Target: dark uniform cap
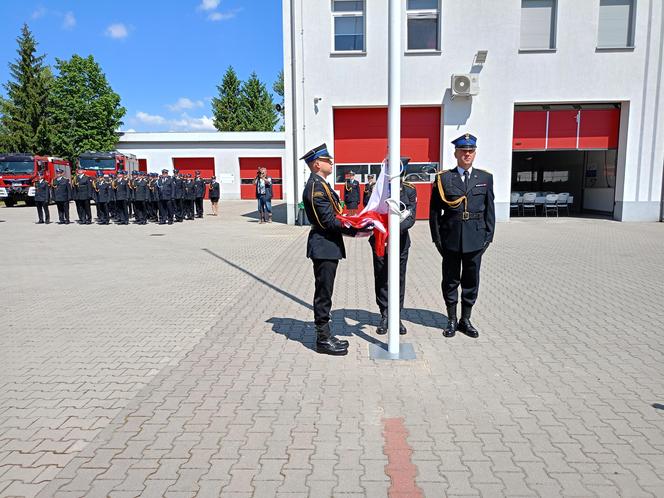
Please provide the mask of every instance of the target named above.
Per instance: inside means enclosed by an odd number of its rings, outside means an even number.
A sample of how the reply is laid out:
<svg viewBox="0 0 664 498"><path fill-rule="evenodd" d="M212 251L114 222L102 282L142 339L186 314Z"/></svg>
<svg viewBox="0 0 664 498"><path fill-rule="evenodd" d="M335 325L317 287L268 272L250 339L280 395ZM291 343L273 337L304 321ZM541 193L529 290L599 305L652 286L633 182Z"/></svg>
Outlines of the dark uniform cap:
<svg viewBox="0 0 664 498"><path fill-rule="evenodd" d="M161 172L164 173L168 173L168 169L162 169ZM177 170L174 170L174 172L177 172Z"/></svg>
<svg viewBox="0 0 664 498"><path fill-rule="evenodd" d="M303 156L300 159L304 160L306 163L310 163L317 159L321 158L330 159L334 159L329 153L325 142L317 147L309 151Z"/></svg>
<svg viewBox="0 0 664 498"><path fill-rule="evenodd" d="M63 173L64 171L64 170L60 168L56 168L56 173Z"/></svg>
<svg viewBox="0 0 664 498"><path fill-rule="evenodd" d="M200 173L200 170L196 170L195 173L196 175L200 175L201 171Z"/></svg>
<svg viewBox="0 0 664 498"><path fill-rule="evenodd" d="M193 176L190 174L191 173L187 174L186 175L187 178L191 178Z"/></svg>
<svg viewBox="0 0 664 498"><path fill-rule="evenodd" d="M132 174L134 176L138 175L140 173L137 171L132 171L131 175Z"/></svg>
<svg viewBox="0 0 664 498"><path fill-rule="evenodd" d="M179 169L175 169L174 167L173 172L175 174L179 173ZM164 169L165 170L161 170L163 171L161 172L168 171Z"/></svg>
<svg viewBox="0 0 664 498"><path fill-rule="evenodd" d="M477 137L467 133L450 142L455 145L455 149L477 149Z"/></svg>
<svg viewBox="0 0 664 498"><path fill-rule="evenodd" d="M96 176L99 177L103 176L103 172L99 170L96 172Z"/></svg>

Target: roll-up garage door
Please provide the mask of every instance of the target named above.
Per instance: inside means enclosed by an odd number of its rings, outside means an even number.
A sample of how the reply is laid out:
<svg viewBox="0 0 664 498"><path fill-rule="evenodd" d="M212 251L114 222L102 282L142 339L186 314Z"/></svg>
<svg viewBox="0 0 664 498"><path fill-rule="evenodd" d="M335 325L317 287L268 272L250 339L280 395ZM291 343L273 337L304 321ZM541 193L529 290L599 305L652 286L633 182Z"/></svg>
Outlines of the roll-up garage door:
<svg viewBox="0 0 664 498"><path fill-rule="evenodd" d="M335 189L340 192L343 190L343 175L338 172L352 168L361 178L361 197L363 196L366 174L377 172L387 153L387 145L388 123L387 108L339 108L334 110L334 152L337 169L335 183ZM438 106L432 107L402 107L401 112L401 155L409 157L413 168L417 168L419 163L425 172L440 163L440 144L442 108ZM428 210L431 188L428 174L424 173L412 173L409 178L415 185L418 195L417 219L428 219ZM420 177L421 181L413 180Z"/></svg>
<svg viewBox="0 0 664 498"><path fill-rule="evenodd" d="M263 167L267 169L268 176L272 177L273 183L273 199L283 199L282 188L282 157L239 157L240 168L241 188L241 199L256 199L256 191L253 182L256 176L257 167Z"/></svg>

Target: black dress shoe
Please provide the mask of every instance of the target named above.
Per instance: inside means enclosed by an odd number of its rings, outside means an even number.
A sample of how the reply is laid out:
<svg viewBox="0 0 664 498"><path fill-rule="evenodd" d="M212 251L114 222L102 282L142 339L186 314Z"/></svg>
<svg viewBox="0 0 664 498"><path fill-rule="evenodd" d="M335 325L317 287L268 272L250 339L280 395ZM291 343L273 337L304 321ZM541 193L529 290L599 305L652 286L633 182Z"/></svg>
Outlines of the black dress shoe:
<svg viewBox="0 0 664 498"><path fill-rule="evenodd" d="M458 325L458 330L462 332L468 336L472 338L476 338L480 335L478 331L472 324L469 318L462 318Z"/></svg>
<svg viewBox="0 0 664 498"><path fill-rule="evenodd" d="M348 348L349 344L349 342L345 340L338 339L337 337L333 336L331 336L330 340L334 342L338 345L345 348Z"/></svg>
<svg viewBox="0 0 664 498"><path fill-rule="evenodd" d="M379 324L375 332L379 335L384 335L387 333L388 325L388 317L385 315L381 315L380 323Z"/></svg>
<svg viewBox="0 0 664 498"><path fill-rule="evenodd" d="M403 324L400 319L399 328L399 334L401 335L405 335L407 334L407 330L404 324Z"/></svg>
<svg viewBox="0 0 664 498"><path fill-rule="evenodd" d="M44 221L39 221L37 222L35 223L37 224L44 224Z"/></svg>
<svg viewBox="0 0 664 498"><path fill-rule="evenodd" d="M443 331L443 336L447 338L450 338L455 336L456 331L458 327L458 325L456 317L449 317L448 319L448 323L446 327Z"/></svg>
<svg viewBox="0 0 664 498"><path fill-rule="evenodd" d="M317 339L316 344L316 351L321 354L336 355L340 356L345 355L348 353L347 347L344 347L335 343L330 337L325 339Z"/></svg>

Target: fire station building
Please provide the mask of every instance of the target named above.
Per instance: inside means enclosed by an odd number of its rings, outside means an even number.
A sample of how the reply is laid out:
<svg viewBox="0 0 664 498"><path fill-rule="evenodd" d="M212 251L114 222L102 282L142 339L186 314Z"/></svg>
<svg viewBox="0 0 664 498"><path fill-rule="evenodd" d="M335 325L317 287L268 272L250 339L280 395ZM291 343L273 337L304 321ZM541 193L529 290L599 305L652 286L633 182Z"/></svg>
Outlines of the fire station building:
<svg viewBox="0 0 664 498"><path fill-rule="evenodd" d="M659 221L662 217L664 154L663 93L664 3L658 0L519 0L509 1L463 0L404 0L402 15L402 155L412 158L405 175L418 189L418 218L427 218L430 183L437 170L455 166L451 141L465 132L478 136L477 166L494 174L497 218L504 220L524 214L519 206L525 193L536 193L538 199L551 192L569 195L569 210L576 215L598 215L622 221ZM306 151L325 141L335 157L334 187L341 192L345 174L351 169L362 184L369 173L377 173L387 154L388 44L388 4L381 0L283 0L286 128L284 166L284 189L291 224L309 171L299 159Z"/></svg>
<svg viewBox="0 0 664 498"><path fill-rule="evenodd" d="M252 182L258 167L265 167L274 182L273 194L275 199L283 199L283 161L285 149L284 133L276 132L165 132L161 133L121 132L117 149L121 152L135 155L138 159L140 170L159 173L163 169L178 169L181 173L193 175L198 169L204 179L215 175L220 183L222 200L255 199L255 188Z"/></svg>

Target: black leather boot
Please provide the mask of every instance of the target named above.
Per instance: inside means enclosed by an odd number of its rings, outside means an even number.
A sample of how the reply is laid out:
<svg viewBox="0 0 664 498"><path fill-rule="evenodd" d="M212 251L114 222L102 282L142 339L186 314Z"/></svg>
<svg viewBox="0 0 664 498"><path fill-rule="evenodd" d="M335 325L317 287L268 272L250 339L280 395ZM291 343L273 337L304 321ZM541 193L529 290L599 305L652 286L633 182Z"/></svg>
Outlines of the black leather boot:
<svg viewBox="0 0 664 498"><path fill-rule="evenodd" d="M478 338L479 334L478 330L474 327L470 321L472 307L468 306L462 305L462 316L460 321L458 325L458 330L462 332L468 336L472 338Z"/></svg>
<svg viewBox="0 0 664 498"><path fill-rule="evenodd" d="M330 334L329 328L317 329L316 351L321 354L338 355L346 355L348 351L347 346L343 346Z"/></svg>
<svg viewBox="0 0 664 498"><path fill-rule="evenodd" d="M456 311L456 306L447 307L448 322L447 325L443 331L443 336L447 338L454 337L458 326Z"/></svg>
<svg viewBox="0 0 664 498"><path fill-rule="evenodd" d="M384 335L387 333L388 327L388 318L386 314L381 314L381 317L380 322L375 332L379 335Z"/></svg>
<svg viewBox="0 0 664 498"><path fill-rule="evenodd" d="M348 348L349 344L349 342L345 340L342 340L333 335L331 336L331 340L342 347Z"/></svg>
<svg viewBox="0 0 664 498"><path fill-rule="evenodd" d="M399 322L399 334L401 335L405 335L407 334L407 330L405 326L401 320Z"/></svg>

